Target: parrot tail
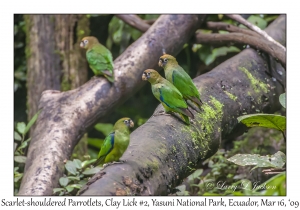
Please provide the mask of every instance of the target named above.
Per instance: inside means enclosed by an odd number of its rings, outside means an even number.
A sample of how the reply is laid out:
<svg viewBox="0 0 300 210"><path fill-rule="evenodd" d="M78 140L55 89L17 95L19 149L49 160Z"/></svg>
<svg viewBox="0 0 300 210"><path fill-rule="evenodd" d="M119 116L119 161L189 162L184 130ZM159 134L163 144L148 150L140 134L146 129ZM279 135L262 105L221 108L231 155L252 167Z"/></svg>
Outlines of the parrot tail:
<svg viewBox="0 0 300 210"><path fill-rule="evenodd" d="M104 161L104 160L106 156L102 156L98 158L93 164L94 168L95 167L100 164L105 162Z"/></svg>
<svg viewBox="0 0 300 210"><path fill-rule="evenodd" d="M192 112L187 108L183 109L181 109L183 115L185 115L192 118L193 120L194 118L194 116Z"/></svg>
<svg viewBox="0 0 300 210"><path fill-rule="evenodd" d="M181 117L186 124L190 125L190 122L189 117L183 114L180 114Z"/></svg>
<svg viewBox="0 0 300 210"><path fill-rule="evenodd" d="M196 97L191 97L190 100L194 102L200 110L201 108L201 107L203 103L204 102L200 101L202 100Z"/></svg>
<svg viewBox="0 0 300 210"><path fill-rule="evenodd" d="M108 81L111 81L109 82L114 83L114 76L110 76L105 74L104 75Z"/></svg>

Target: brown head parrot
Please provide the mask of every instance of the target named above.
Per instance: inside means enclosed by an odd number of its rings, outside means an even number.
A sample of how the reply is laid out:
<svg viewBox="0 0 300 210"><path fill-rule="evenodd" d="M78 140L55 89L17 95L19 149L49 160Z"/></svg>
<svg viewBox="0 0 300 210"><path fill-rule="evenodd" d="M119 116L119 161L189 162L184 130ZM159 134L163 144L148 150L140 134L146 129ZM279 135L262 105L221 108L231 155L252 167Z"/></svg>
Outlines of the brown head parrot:
<svg viewBox="0 0 300 210"><path fill-rule="evenodd" d="M158 65L164 69L165 75L167 80L169 81L180 91L183 96L185 100L190 100L195 103L198 107L200 109L202 102L200 99L200 95L190 76L186 73L184 69L180 66L176 60L176 58L168 54L164 54L164 55L160 57Z"/></svg>
<svg viewBox="0 0 300 210"><path fill-rule="evenodd" d="M120 118L115 124L113 128L113 130L105 139L101 147L101 149L98 155L98 158L95 163L93 163L94 166L115 161L118 161L119 159L123 154L126 150L129 144L130 140L130 133L129 129L133 127L134 127L134 125L133 121L129 118Z"/></svg>
<svg viewBox="0 0 300 210"><path fill-rule="evenodd" d="M188 117L194 118L193 114L188 109L188 107L182 95L176 87L171 83L165 79L156 71L152 69L148 69L143 72L142 79L144 80L148 80L151 84L153 94L162 104L166 112L174 112L178 113L187 124L191 124Z"/></svg>
<svg viewBox="0 0 300 210"><path fill-rule="evenodd" d="M100 44L97 38L92 36L86 36L88 37L84 37L80 43L80 47L86 49L86 57L90 67L93 71L96 76L103 75L111 82L114 82L113 59L111 52L104 46Z"/></svg>

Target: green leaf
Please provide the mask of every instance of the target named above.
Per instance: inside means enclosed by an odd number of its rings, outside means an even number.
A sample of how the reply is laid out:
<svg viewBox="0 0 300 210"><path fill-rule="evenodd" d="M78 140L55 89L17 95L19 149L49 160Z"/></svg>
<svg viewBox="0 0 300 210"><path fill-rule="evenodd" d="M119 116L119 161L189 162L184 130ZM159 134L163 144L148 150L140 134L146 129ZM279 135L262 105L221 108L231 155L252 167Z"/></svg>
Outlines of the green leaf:
<svg viewBox="0 0 300 210"><path fill-rule="evenodd" d="M18 123L17 124L17 131L20 133L24 135L25 130L26 128L26 124L24 122L20 122Z"/></svg>
<svg viewBox="0 0 300 210"><path fill-rule="evenodd" d="M28 142L32 139L30 138L28 139L23 142L22 143L18 148L18 149L16 150L21 151L21 149L26 148L28 146Z"/></svg>
<svg viewBox="0 0 300 210"><path fill-rule="evenodd" d="M39 110L32 118L27 125L24 132L24 135L28 132L31 127L35 122L36 121L39 114L40 114L41 110Z"/></svg>
<svg viewBox="0 0 300 210"><path fill-rule="evenodd" d="M64 187L68 185L69 181L68 177L61 177L59 180L60 185Z"/></svg>
<svg viewBox="0 0 300 210"><path fill-rule="evenodd" d="M113 124L105 123L99 123L95 125L95 129L101 132L106 136L113 130Z"/></svg>
<svg viewBox="0 0 300 210"><path fill-rule="evenodd" d="M69 185L69 186L74 188L81 189L82 185L80 184L71 184L73 185Z"/></svg>
<svg viewBox="0 0 300 210"><path fill-rule="evenodd" d="M281 104L285 109L286 107L286 93L284 93L279 96L279 100Z"/></svg>
<svg viewBox="0 0 300 210"><path fill-rule="evenodd" d="M280 151L279 151L273 155L261 156L257 154L237 154L227 160L241 166L252 165L254 165L258 167L265 167L282 168L284 165L286 161L286 157L285 154Z"/></svg>
<svg viewBox="0 0 300 210"><path fill-rule="evenodd" d="M77 172L75 163L72 161L68 160L65 165L65 167L69 173L74 174L72 175L76 175Z"/></svg>
<svg viewBox="0 0 300 210"><path fill-rule="evenodd" d="M81 180L77 183L80 184L81 186L86 185L87 181L86 179L82 180Z"/></svg>
<svg viewBox="0 0 300 210"><path fill-rule="evenodd" d="M17 148L17 145L19 144L15 143L14 144L14 153Z"/></svg>
<svg viewBox="0 0 300 210"><path fill-rule="evenodd" d="M83 172L84 175L91 175L95 174L101 170L103 169L99 167L93 167L95 168L88 169Z"/></svg>
<svg viewBox="0 0 300 210"><path fill-rule="evenodd" d="M68 176L67 178L70 180L75 180L79 181L81 179L79 177L73 176Z"/></svg>
<svg viewBox="0 0 300 210"><path fill-rule="evenodd" d="M83 161L81 166L83 167L87 167L86 166L91 164L95 162L97 159L93 159L89 160Z"/></svg>
<svg viewBox="0 0 300 210"><path fill-rule="evenodd" d="M14 139L18 141L21 141L22 139L20 135L18 135L20 134L15 131L14 132Z"/></svg>
<svg viewBox="0 0 300 210"><path fill-rule="evenodd" d="M25 163L26 161L26 156L14 156L14 161L20 163Z"/></svg>
<svg viewBox="0 0 300 210"><path fill-rule="evenodd" d="M54 188L53 190L53 194L56 194L58 192L62 192L66 189L62 188Z"/></svg>
<svg viewBox="0 0 300 210"><path fill-rule="evenodd" d="M260 195L264 195L269 196L276 195L285 196L286 194L286 172L282 172L282 173L276 175L272 177L261 185L255 186L252 188L256 191L260 191L262 189L267 189L257 194Z"/></svg>
<svg viewBox="0 0 300 210"><path fill-rule="evenodd" d="M181 196L189 196L189 192L187 191L186 190L186 186L184 185L179 185L181 186L177 186L176 189L180 191L178 191L177 190L176 195Z"/></svg>
<svg viewBox="0 0 300 210"><path fill-rule="evenodd" d="M76 168L79 169L83 168L82 167L81 165L83 163L78 159L74 159L73 162L74 163Z"/></svg>
<svg viewBox="0 0 300 210"><path fill-rule="evenodd" d="M256 15L253 15L249 16L247 20L254 25L258 26L259 28L263 30L264 29L267 27L267 21L260 17ZM239 27L244 28L248 28L243 25L241 23Z"/></svg>
<svg viewBox="0 0 300 210"><path fill-rule="evenodd" d="M17 173L19 174L15 174L14 177L14 182L18 182L23 176L23 173Z"/></svg>
<svg viewBox="0 0 300 210"><path fill-rule="evenodd" d="M190 181L194 181L194 179L198 178L198 180L200 176L203 172L203 169L198 169L186 178Z"/></svg>
<svg viewBox="0 0 300 210"><path fill-rule="evenodd" d="M256 127L256 126L269 128L273 128L278 130L283 131L286 129L286 117L280 115L268 114L250 114L248 115L244 115L237 118L239 122L241 122L247 126L248 127Z"/></svg>
<svg viewBox="0 0 300 210"><path fill-rule="evenodd" d="M68 186L67 185L66 189L69 193L70 192L74 190L74 187Z"/></svg>
<svg viewBox="0 0 300 210"><path fill-rule="evenodd" d="M17 172L19 169L19 167L14 167L14 172Z"/></svg>

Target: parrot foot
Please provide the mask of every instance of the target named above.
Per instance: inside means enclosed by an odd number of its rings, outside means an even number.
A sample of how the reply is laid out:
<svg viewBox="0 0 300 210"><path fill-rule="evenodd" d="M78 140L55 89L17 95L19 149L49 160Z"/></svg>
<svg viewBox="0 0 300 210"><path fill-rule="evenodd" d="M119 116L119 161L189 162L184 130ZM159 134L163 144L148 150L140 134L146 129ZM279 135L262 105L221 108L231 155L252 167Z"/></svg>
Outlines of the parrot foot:
<svg viewBox="0 0 300 210"><path fill-rule="evenodd" d="M127 161L125 160L120 160L118 161L111 162L109 163L103 164L103 168L106 168L107 166L117 164L124 163Z"/></svg>
<svg viewBox="0 0 300 210"><path fill-rule="evenodd" d="M157 112L159 113L152 115L154 116L163 115L168 116L172 115L167 113L168 112L162 111Z"/></svg>

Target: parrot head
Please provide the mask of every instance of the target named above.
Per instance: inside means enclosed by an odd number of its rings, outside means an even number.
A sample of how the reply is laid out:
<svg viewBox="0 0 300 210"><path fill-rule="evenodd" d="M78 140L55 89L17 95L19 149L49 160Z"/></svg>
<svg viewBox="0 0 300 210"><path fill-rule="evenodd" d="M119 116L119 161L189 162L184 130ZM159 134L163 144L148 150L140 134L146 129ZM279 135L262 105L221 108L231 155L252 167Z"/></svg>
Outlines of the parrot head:
<svg viewBox="0 0 300 210"><path fill-rule="evenodd" d="M150 83L157 80L160 76L160 74L156 71L152 69L148 69L144 71L142 76L142 80L148 80Z"/></svg>
<svg viewBox="0 0 300 210"><path fill-rule="evenodd" d="M126 117L124 118L119 119L115 124L115 127L124 126L124 125L129 128L133 128L134 126L134 122L129 118Z"/></svg>
<svg viewBox="0 0 300 210"><path fill-rule="evenodd" d="M92 36L89 36L85 37L81 40L80 45L81 48L88 49L95 45L95 44L99 44L99 42L97 38Z"/></svg>
<svg viewBox="0 0 300 210"><path fill-rule="evenodd" d="M159 58L159 62L158 64L159 66L164 68L165 67L167 63L177 63L176 58L168 54L165 54Z"/></svg>

